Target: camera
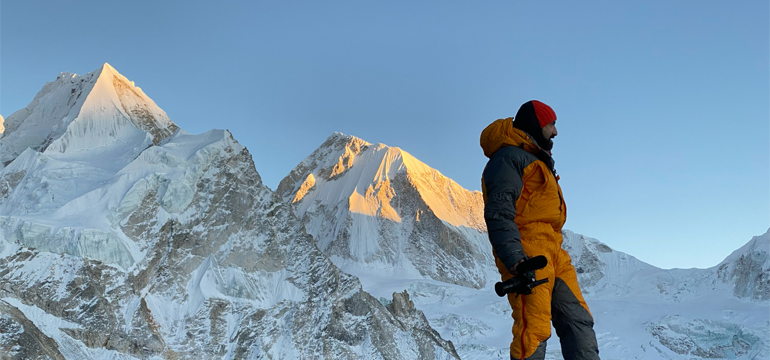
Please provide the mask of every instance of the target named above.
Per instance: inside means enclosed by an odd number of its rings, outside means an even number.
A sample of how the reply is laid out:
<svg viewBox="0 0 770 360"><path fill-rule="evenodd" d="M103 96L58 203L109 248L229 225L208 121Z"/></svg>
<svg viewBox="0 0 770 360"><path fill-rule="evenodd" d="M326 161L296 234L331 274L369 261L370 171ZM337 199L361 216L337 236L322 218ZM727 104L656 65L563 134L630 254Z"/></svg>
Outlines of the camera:
<svg viewBox="0 0 770 360"><path fill-rule="evenodd" d="M498 296L502 297L509 293L514 293L524 295L531 294L534 287L548 282L548 278L539 280L535 279L535 270L543 268L548 264L547 259L541 255L524 261L517 266L517 276L503 282L497 282L495 285L495 291Z"/></svg>

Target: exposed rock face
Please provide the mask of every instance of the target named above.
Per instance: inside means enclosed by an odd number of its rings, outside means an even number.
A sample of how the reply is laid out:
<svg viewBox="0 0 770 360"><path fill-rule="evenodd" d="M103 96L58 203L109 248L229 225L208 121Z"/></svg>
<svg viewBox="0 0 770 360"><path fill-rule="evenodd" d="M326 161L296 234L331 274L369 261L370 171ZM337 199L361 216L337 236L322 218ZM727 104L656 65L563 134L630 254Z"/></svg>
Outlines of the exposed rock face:
<svg viewBox="0 0 770 360"><path fill-rule="evenodd" d="M770 300L770 231L761 236L754 237L750 242L740 249L735 252L717 267L717 275L721 281L733 285L733 294L739 298L743 298L766 301Z"/></svg>
<svg viewBox="0 0 770 360"><path fill-rule="evenodd" d="M166 118L164 113L159 113L150 105L145 102L139 102L135 99L147 98L140 90L127 82L127 78L115 73L112 80L114 88L124 112L129 115L129 118L134 126L150 134L152 137L153 144L157 145L162 140L172 135L178 128L175 124Z"/></svg>
<svg viewBox="0 0 770 360"><path fill-rule="evenodd" d="M395 315L363 290L357 278L342 272L318 249L287 203L262 184L248 151L223 130L191 135L159 121L158 111L137 99L139 92L113 89L128 120L143 136L129 136L120 141L129 152L101 153L91 157L72 149L84 149L90 144L109 144L111 139L84 140L69 128L56 133L67 140L41 153L30 148L12 159L0 172L0 291L0 353L1 358L104 359L160 358L165 359L325 359L457 359L453 346L435 334L418 310ZM106 122L97 109L82 107L94 124ZM59 108L41 99L38 106ZM129 86L118 81L109 81L114 87ZM26 131L22 121L15 133Z"/></svg>
<svg viewBox="0 0 770 360"><path fill-rule="evenodd" d="M481 213L484 203L463 196L461 191L452 190L450 182L421 167L402 150L335 133L312 154L300 163L281 183L277 191L286 203L290 203L318 245L340 268L361 278L366 289L382 299L393 291L408 289L416 308L424 310L431 324L446 339L451 339L462 358L507 358L506 339L500 340L499 334L510 332L510 324L501 327L499 318L510 318L510 308L504 300L484 297L493 289L483 287L471 296L458 295L480 288L478 268L488 267L487 280L499 277L491 261L485 262L472 254L491 254L488 243ZM766 340L770 323L764 318L748 321L739 320L762 304L750 304L732 313L722 313L722 308L736 306L737 297L762 302L762 295L767 287L765 262L768 245L761 244L741 250L723 264L718 276L717 269L659 269L594 239L564 229L563 248L570 253L583 293L597 316L600 346L614 355L641 359L659 357L670 359L706 358L716 356L763 359L770 349ZM615 334L613 324L619 316L628 316L634 330L621 337ZM457 304L471 303L488 311L460 312ZM558 343L551 342L547 359L561 358ZM462 231L475 228L482 235L478 241ZM711 329L720 336L710 343L705 329ZM377 288L390 281L399 285L389 285L385 294ZM672 313L683 314L675 320L661 318ZM465 217L465 222L455 220L455 215ZM638 309L646 315L630 314ZM701 306L701 312L689 310Z"/></svg>
<svg viewBox="0 0 770 360"><path fill-rule="evenodd" d="M435 343L440 343L445 348L451 348L451 353L456 354L452 343L442 339L438 332L431 328L426 318L422 312L416 309L414 303L409 299L409 295L405 289L402 293L393 293L393 298L391 303L387 305L387 309L391 312L402 325L402 328L407 329L412 328L421 330L415 332L416 337L421 339L420 343L428 345ZM432 359L435 355L435 350L428 346L423 345L418 353L413 353L415 359Z"/></svg>
<svg viewBox="0 0 770 360"><path fill-rule="evenodd" d="M31 321L20 311L6 302L0 300L0 343L2 343L2 347L0 351L5 354L4 358L13 359L49 359L64 360L65 358L59 351L59 346L54 340L47 336Z"/></svg>
<svg viewBox="0 0 770 360"><path fill-rule="evenodd" d="M480 288L498 277L495 268L483 218L483 201L481 193L468 191L400 149L378 144L371 144L355 137L336 133L296 167L280 183L277 192L286 201L294 204L296 212L323 252L333 258L336 264L354 273L359 269L394 269L415 275L473 288Z"/></svg>

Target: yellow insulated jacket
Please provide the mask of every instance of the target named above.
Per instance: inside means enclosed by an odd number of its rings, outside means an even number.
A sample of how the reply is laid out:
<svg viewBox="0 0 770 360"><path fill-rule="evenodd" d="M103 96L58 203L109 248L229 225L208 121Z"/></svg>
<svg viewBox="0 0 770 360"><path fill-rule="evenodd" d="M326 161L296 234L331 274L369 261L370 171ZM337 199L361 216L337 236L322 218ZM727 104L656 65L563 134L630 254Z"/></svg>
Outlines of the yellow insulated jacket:
<svg viewBox="0 0 770 360"><path fill-rule="evenodd" d="M525 256L521 243L521 239L549 238L557 242L560 248L562 243L561 231L566 219L566 206L553 167L554 163L549 154L536 145L534 141L523 131L512 126L512 118L498 119L483 130L480 143L485 155L490 158L482 178L482 187L485 203L485 216L490 238L496 258L508 269Z"/></svg>

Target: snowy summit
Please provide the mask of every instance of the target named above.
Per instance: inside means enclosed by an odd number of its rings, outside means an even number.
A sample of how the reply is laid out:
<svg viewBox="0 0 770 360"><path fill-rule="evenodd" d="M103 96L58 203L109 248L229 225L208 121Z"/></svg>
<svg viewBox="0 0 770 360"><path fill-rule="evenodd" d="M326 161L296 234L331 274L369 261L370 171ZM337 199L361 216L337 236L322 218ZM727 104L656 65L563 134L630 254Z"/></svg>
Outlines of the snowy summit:
<svg viewBox="0 0 770 360"><path fill-rule="evenodd" d="M55 81L47 83L27 107L15 112L6 119L4 135L0 142L0 163L4 164L18 156L27 148L42 152L59 153L72 153L105 147L102 151L128 150L139 151L151 144L157 144L163 139L173 134L177 127L160 108L137 87L105 62L101 68L84 76L61 72ZM140 149L126 149L129 145Z"/></svg>

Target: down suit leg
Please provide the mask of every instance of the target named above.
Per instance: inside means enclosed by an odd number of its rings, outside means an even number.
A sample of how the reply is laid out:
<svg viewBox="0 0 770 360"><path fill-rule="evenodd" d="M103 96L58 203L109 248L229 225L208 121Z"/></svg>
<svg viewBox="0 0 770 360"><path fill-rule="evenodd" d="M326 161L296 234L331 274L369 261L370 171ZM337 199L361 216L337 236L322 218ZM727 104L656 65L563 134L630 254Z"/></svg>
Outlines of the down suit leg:
<svg viewBox="0 0 770 360"><path fill-rule="evenodd" d="M536 271L536 279L548 278L548 282L536 287L530 295L507 294L515 324L512 329L513 339L510 348L511 359L541 360L545 358L546 341L551 335L551 320L560 339L564 360L599 360L597 343L593 327L593 318L579 288L576 273L568 253L561 248L561 236L557 239L541 237L522 242L525 253L530 257L542 255L548 259L548 265L544 268ZM504 280L513 277L498 259L497 264Z"/></svg>

